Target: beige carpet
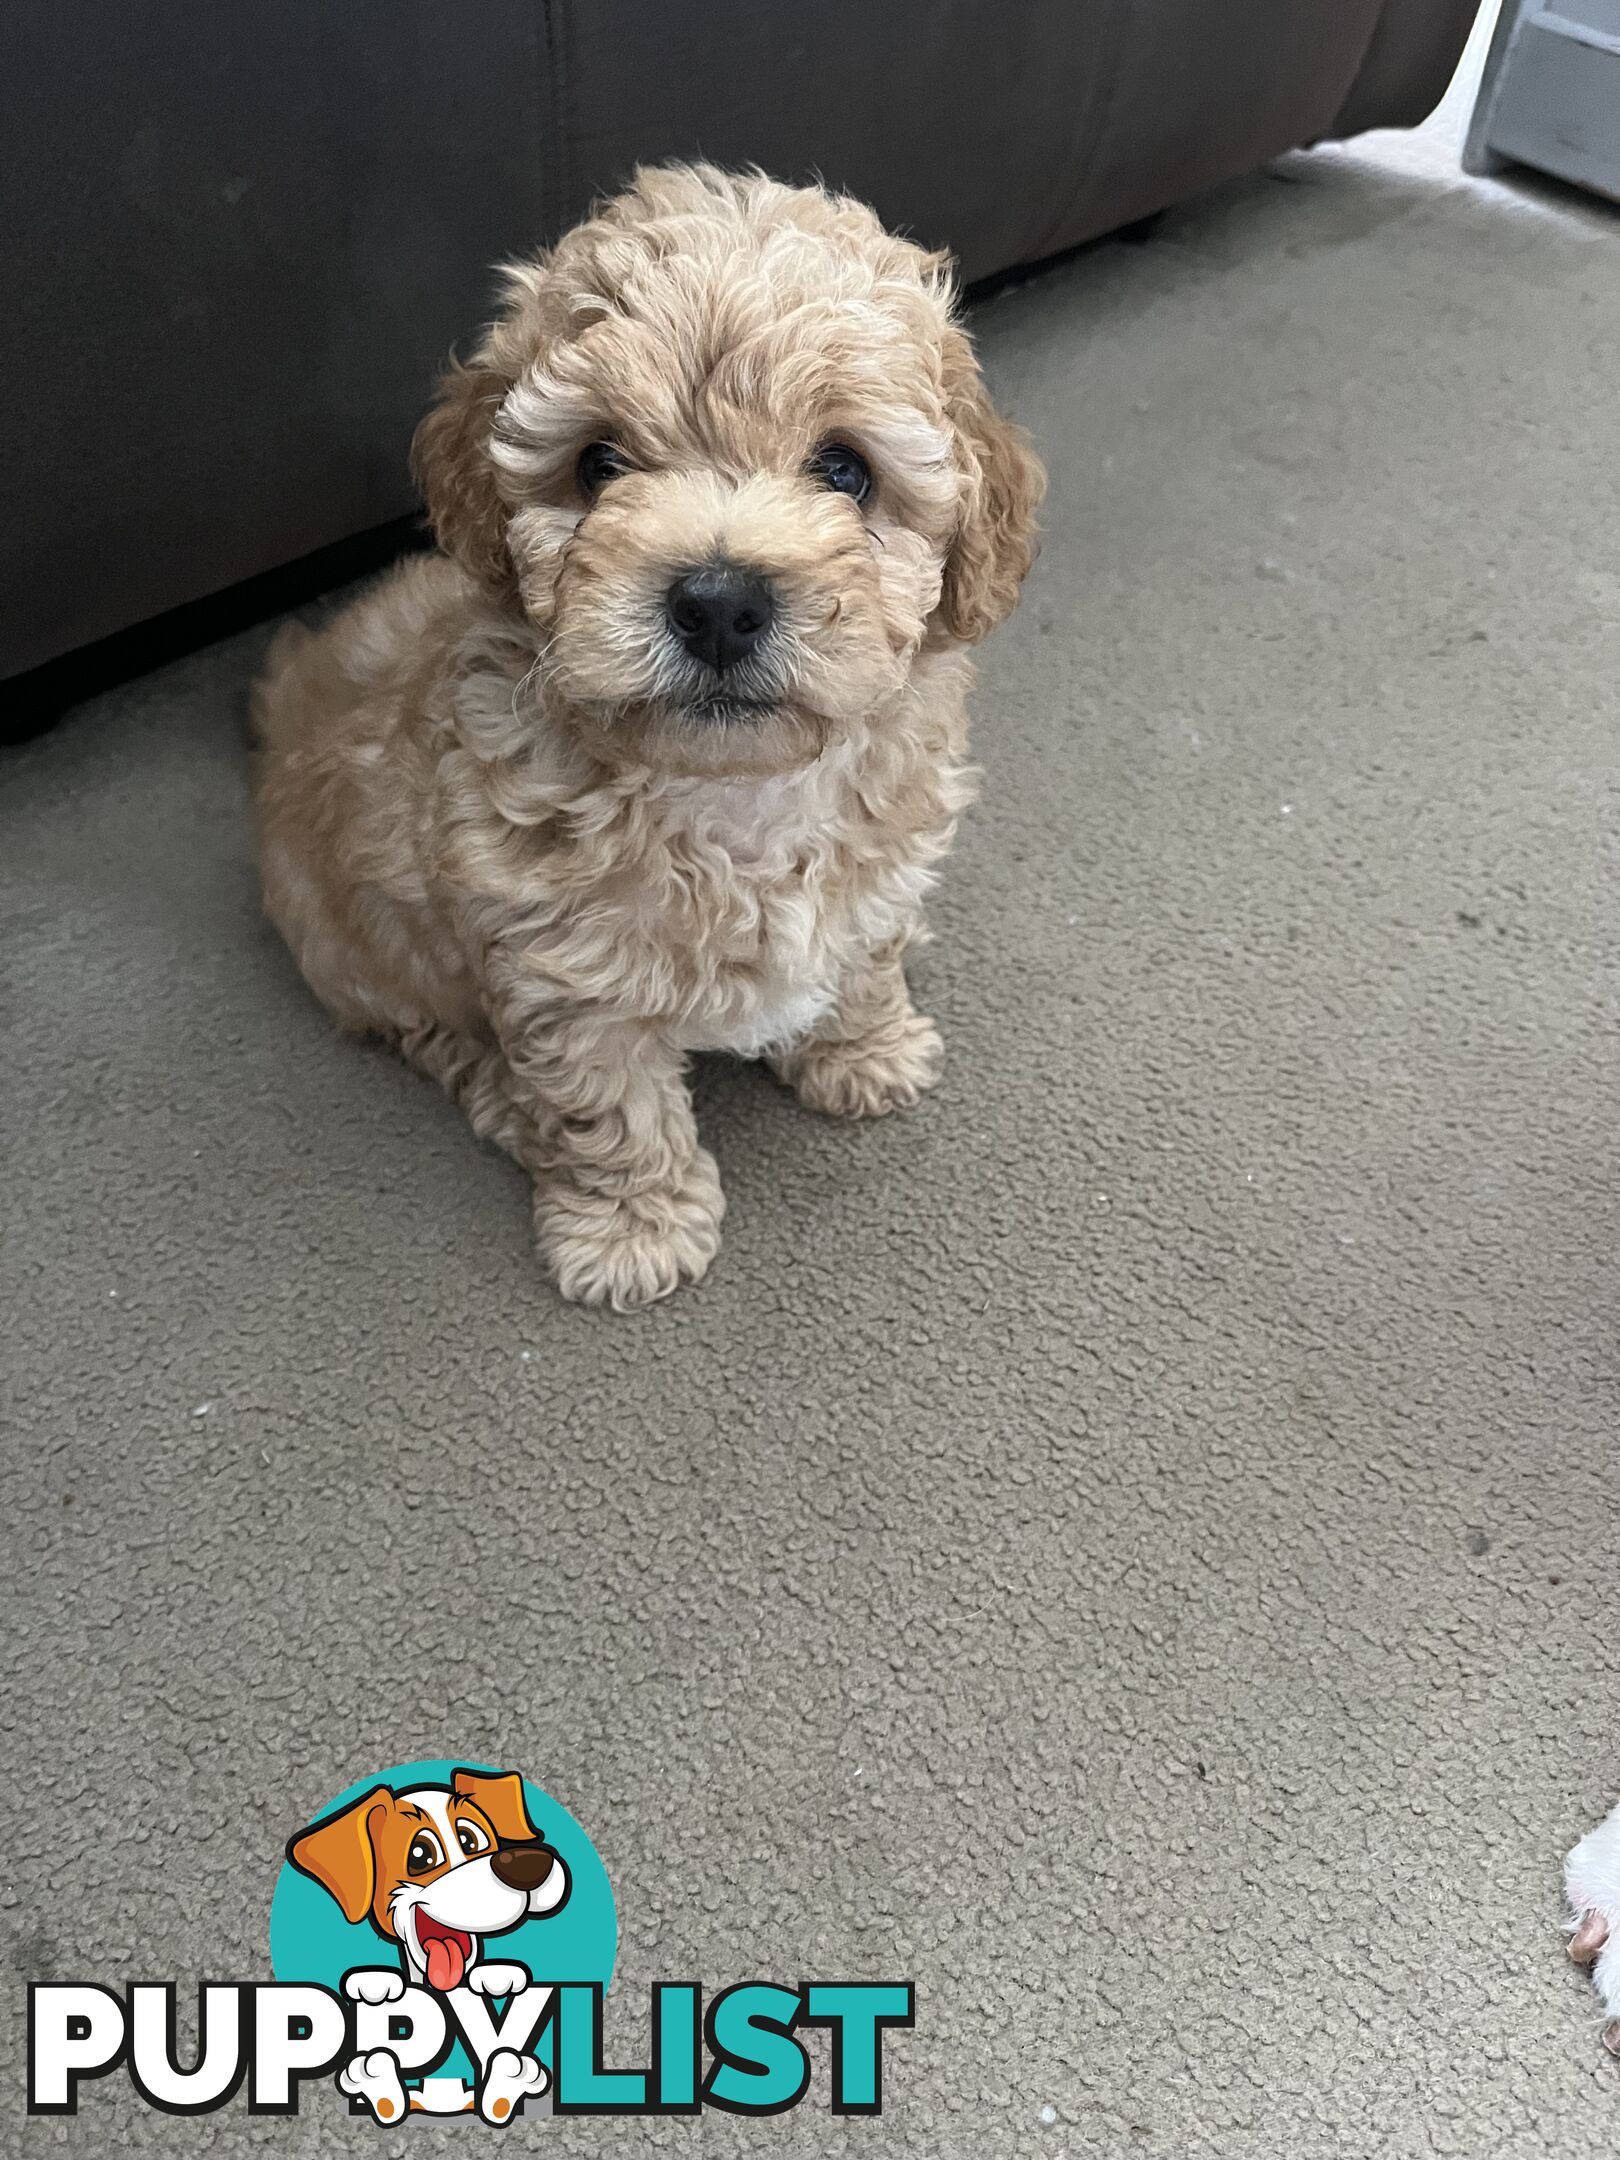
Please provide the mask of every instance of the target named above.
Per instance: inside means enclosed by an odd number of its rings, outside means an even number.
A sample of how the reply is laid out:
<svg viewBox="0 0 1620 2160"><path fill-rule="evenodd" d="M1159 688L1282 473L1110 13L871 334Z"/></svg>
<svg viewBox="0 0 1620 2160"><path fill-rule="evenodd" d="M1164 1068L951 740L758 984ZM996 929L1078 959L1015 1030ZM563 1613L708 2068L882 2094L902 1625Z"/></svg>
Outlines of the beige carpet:
<svg viewBox="0 0 1620 2160"><path fill-rule="evenodd" d="M551 1785L597 1837L621 1902L623 2061L655 1977L913 1977L918 2026L890 2041L884 2121L839 2125L818 2097L782 2121L528 2126L561 2150L985 2156L1591 2155L1620 2143L1620 2079L1557 1935L1559 1855L1617 1796L1615 803L1620 642L1620 228L1322 154L1176 215L1151 246L1101 248L986 307L981 334L999 390L1051 457L1050 538L1022 616L986 655L978 732L987 783L951 869L918 985L951 1051L945 1089L914 1117L852 1132L807 1119L758 1071L716 1063L699 1092L732 1199L724 1257L703 1290L631 1322L560 1309L532 1264L522 1184L424 1084L331 1033L256 913L239 721L257 633L104 699L0 770L5 1026L5 1749L9 1767L0 1942L17 1978L263 1973L266 1905L281 1838L353 1775L423 1752L510 1760ZM78 2124L24 2123L8 2068L6 2150L350 2152L363 2132L312 2099L298 2121L149 2116L119 2079L89 2090ZM378 2151L451 2149L417 2128Z"/></svg>

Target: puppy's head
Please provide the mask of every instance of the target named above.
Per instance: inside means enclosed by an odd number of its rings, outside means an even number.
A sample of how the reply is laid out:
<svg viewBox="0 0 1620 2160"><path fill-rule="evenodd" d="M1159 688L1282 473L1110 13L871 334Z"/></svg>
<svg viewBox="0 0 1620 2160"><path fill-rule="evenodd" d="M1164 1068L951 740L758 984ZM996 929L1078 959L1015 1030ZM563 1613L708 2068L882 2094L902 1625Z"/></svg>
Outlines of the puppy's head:
<svg viewBox="0 0 1620 2160"><path fill-rule="evenodd" d="M368 1918L379 1934L404 1946L413 1967L442 1991L459 1985L479 1938L514 1927L528 1915L558 1910L567 1893L567 1872L557 1855L542 1843L529 1820L518 1775L457 1769L448 1788L426 1787L399 1795L382 1786L299 1834L288 1845L289 1860L329 1892L352 1924Z"/></svg>
<svg viewBox="0 0 1620 2160"><path fill-rule="evenodd" d="M800 763L895 700L924 644L975 642L1010 612L1031 557L1042 470L1020 434L994 414L954 309L947 261L887 234L870 211L846 199L701 167L650 169L543 257L508 270L505 310L470 363L453 369L417 435L415 458L440 543L487 589L522 606L544 638L546 692L601 757L683 772L771 772Z"/></svg>

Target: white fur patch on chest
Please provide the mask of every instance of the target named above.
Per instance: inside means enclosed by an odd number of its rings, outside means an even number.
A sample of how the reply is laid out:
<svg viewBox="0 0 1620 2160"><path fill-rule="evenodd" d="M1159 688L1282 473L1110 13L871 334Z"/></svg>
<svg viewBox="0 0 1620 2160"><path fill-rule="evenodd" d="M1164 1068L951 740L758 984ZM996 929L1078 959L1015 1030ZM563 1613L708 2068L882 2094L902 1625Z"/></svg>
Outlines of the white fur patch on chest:
<svg viewBox="0 0 1620 2160"><path fill-rule="evenodd" d="M835 993L832 983L822 983L775 998L733 1001L730 1009L693 1021L680 1031L681 1047L692 1050L724 1050L743 1057L756 1057L774 1049L784 1048L802 1039L832 1007Z"/></svg>
<svg viewBox="0 0 1620 2160"><path fill-rule="evenodd" d="M722 851L739 872L779 876L788 872L805 850L830 842L846 779L843 760L835 750L805 769L757 778L673 782L664 790L660 805L661 821L669 835Z"/></svg>
<svg viewBox="0 0 1620 2160"><path fill-rule="evenodd" d="M679 1033L685 1046L753 1056L800 1039L832 1008L851 941L851 926L833 896L838 880L833 872L846 777L837 751L802 771L753 779L677 782L662 795L660 819L671 845L716 865L733 903L747 910L761 926L760 946L744 971L718 967L701 1010L691 1012Z"/></svg>

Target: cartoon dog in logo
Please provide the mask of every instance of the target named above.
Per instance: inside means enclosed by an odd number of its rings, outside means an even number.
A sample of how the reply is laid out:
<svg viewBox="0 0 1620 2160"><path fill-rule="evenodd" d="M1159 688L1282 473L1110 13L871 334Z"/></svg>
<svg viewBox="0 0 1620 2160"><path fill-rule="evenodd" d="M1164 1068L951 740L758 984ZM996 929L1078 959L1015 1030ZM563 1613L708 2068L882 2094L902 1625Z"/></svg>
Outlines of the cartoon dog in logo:
<svg viewBox="0 0 1620 2160"><path fill-rule="evenodd" d="M407 1983L446 1995L464 1989L484 1998L507 1998L528 1990L531 1976L520 1963L484 1959L482 1943L535 1917L559 1912L570 1890L567 1868L529 1820L519 1775L456 1769L448 1787L420 1787L398 1795L384 1785L297 1834L287 1845L288 1860L332 1895L351 1924L367 1920L379 1936L398 1947L402 1967L349 1972L344 1985L352 1999L375 2004L403 1998ZM453 2097L433 2095L431 2079L413 2107L459 2111L475 2103L489 2121L508 2121L525 2093L543 2091L546 2073L537 2060L507 2047L492 2055L473 2102L455 2080ZM397 2061L382 2048L351 2060L338 2079L343 2090L367 2102L379 2120L397 2120L407 2109Z"/></svg>

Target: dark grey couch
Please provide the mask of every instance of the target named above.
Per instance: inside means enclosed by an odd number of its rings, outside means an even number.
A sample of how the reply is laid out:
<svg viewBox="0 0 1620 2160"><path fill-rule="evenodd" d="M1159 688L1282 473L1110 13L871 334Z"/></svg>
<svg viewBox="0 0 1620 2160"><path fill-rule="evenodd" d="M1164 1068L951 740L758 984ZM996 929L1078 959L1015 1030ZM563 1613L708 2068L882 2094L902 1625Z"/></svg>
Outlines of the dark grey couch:
<svg viewBox="0 0 1620 2160"><path fill-rule="evenodd" d="M10 18L0 108L6 278L0 675L12 673L409 511L406 444L438 363L484 314L492 260L552 235L637 159L697 154L825 177L870 199L889 220L956 250L970 279L1061 250L1308 140L1419 119L1443 90L1478 0L1235 0L1193 8L1183 0L511 0L160 0L134 8L89 0L23 0Z"/></svg>

